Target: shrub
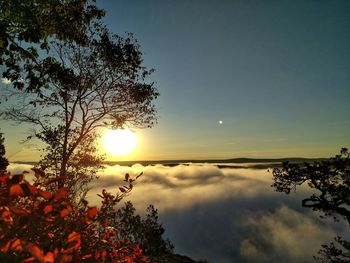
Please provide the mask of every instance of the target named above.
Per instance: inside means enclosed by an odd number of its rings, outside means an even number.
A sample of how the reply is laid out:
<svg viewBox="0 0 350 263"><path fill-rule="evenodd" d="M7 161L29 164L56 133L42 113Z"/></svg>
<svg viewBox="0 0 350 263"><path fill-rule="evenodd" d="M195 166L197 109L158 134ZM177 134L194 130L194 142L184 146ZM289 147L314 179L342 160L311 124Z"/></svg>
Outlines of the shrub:
<svg viewBox="0 0 350 263"><path fill-rule="evenodd" d="M72 204L69 198L70 194L68 188L63 187L53 192L45 190L48 185L58 182L53 180L37 184L32 184L25 180L25 173L13 175L5 171L0 176L0 262L99 262L144 263L150 262L143 254L141 248L126 239L117 239L117 229L110 226L109 218L115 214L114 206L122 199L124 195L131 191L133 179L126 177L125 181L129 184L122 187L123 191L114 195L103 190L102 195L102 204L100 209L88 206L88 202L84 200L82 205L77 207ZM35 170L35 175L39 177L45 175L41 170Z"/></svg>

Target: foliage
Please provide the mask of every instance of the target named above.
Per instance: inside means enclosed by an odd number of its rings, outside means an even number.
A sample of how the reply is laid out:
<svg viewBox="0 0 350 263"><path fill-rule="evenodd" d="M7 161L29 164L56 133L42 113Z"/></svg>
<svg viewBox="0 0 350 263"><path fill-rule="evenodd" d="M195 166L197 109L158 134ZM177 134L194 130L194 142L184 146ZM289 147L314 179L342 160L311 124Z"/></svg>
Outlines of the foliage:
<svg viewBox="0 0 350 263"><path fill-rule="evenodd" d="M336 244L332 242L328 245L322 245L322 248L319 252L319 256L318 257L314 257L318 263L343 263L350 262L350 242L344 240L340 237L336 237L335 240L337 242Z"/></svg>
<svg viewBox="0 0 350 263"><path fill-rule="evenodd" d="M118 234L119 239L126 239L131 241L136 244L140 245L144 252L148 256L154 256L167 255L173 253L173 246L168 239L164 240L162 236L165 231L162 225L158 223L158 212L153 205L149 205L147 209L147 213L146 218L143 218L139 215L135 215L135 209L132 203L130 201L125 203L124 207L118 209L116 215L114 219L113 224L118 231L117 236Z"/></svg>
<svg viewBox="0 0 350 263"><path fill-rule="evenodd" d="M87 193L88 189L88 183L97 178L97 171L103 168L102 164L103 160L103 156L98 155L96 147L94 143L95 139L99 137L93 133L86 136L71 155L67 162L66 169L64 175L60 176L62 160L62 145L56 138L52 138L52 140L44 150L44 155L38 165L39 169L45 171L45 177L36 178L38 182L60 177L63 180L59 180L56 185L52 185L50 190L54 190L58 187L65 187L69 188L72 194L72 199L79 203L79 200L83 199Z"/></svg>
<svg viewBox="0 0 350 263"><path fill-rule="evenodd" d="M83 196L86 191L86 184L96 175L96 171L102 167L103 156L96 153L96 130L102 127L119 128L126 124L139 127L151 127L155 121L155 107L153 103L158 93L153 83L147 83L146 78L153 72L144 67L140 47L131 34L124 38L110 33L98 18L102 15L95 6L86 6L87 1L64 1L68 6L63 18L71 19L66 14L76 13L84 18L81 22L72 25L73 31L67 35L60 35L53 30L55 38L48 42L47 37L49 33L44 33L33 40L40 42L43 36L46 45L42 46L46 51L38 53L35 48L29 49L35 54L31 57L23 57L20 49L10 44L9 48L3 55L7 69L2 76L12 81L12 84L7 86L8 97L12 97L2 115L3 119L35 125L36 129L29 138L35 137L47 144L39 169L45 169L46 179L62 177L64 180L57 181L57 187L69 187L73 194ZM51 8L51 4L46 5L37 3L37 7L44 15ZM61 6L51 11L60 17ZM31 5L25 1L24 6ZM19 40L21 33L16 35ZM76 30L78 37L74 34Z"/></svg>
<svg viewBox="0 0 350 263"><path fill-rule="evenodd" d="M49 0L0 0L0 65L5 64L7 68L3 75L13 82L16 87L22 87L21 78L26 79L31 75L31 69L27 68L24 72L20 72L20 65L23 63L39 63L36 61L38 54L48 49L48 39L53 37L61 40L74 41L82 43L87 39L85 32L86 27L91 23L104 17L104 11L96 7L95 2L88 0ZM30 79L34 82L37 80L32 76Z"/></svg>
<svg viewBox="0 0 350 263"><path fill-rule="evenodd" d="M2 135L2 133L0 133L0 174L1 174L5 172L7 167L9 163L7 159L3 156L5 156L5 152L4 139Z"/></svg>
<svg viewBox="0 0 350 263"><path fill-rule="evenodd" d="M302 166L298 164L293 164L287 162L283 163L283 168L277 168L273 169L273 174L274 184L272 185L276 190L288 194L293 190L294 191L303 184L307 183L309 187L313 190L313 194L309 197L302 200L302 206L313 210L322 212L324 216L332 216L337 221L339 216L345 219L350 226L350 155L348 149L342 147L340 154L328 160L311 163L306 163ZM319 253L320 257L314 257L320 262L349 262L350 243L338 237L336 240L337 244L324 245L322 250Z"/></svg>
<svg viewBox="0 0 350 263"><path fill-rule="evenodd" d="M6 172L0 175L0 262L96 262L145 263L149 262L142 252L141 248L126 239L117 239L117 230L109 225L109 217L115 213L114 206L131 190L134 179L127 178L128 185L123 187L124 191L115 195L102 191L102 204L99 210L95 207L89 207L86 201L79 209L74 207L70 201L69 194L69 189L64 187L52 192L45 190L46 186L55 182L50 181L34 185L26 181L23 174L12 175ZM34 169L37 176L43 176L43 172Z"/></svg>
<svg viewBox="0 0 350 263"><path fill-rule="evenodd" d="M323 212L326 216L333 215L339 215L345 218L350 224L350 212L349 208L350 204L350 156L347 148L342 148L340 155L336 155L335 157L325 161L316 162L312 164L306 163L302 166L295 164L283 163L283 169L273 169L273 176L274 182L273 186L277 191L289 194L293 190L304 183L307 183L311 189L315 190L312 196L303 200L302 203L303 207L307 207L317 211Z"/></svg>

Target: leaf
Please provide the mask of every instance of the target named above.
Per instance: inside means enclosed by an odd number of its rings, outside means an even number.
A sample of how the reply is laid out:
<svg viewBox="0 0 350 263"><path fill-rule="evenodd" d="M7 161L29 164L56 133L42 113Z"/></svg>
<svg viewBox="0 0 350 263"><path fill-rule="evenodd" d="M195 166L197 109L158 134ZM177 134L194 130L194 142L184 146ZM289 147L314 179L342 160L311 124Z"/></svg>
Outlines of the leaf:
<svg viewBox="0 0 350 263"><path fill-rule="evenodd" d="M70 210L65 208L66 209L62 209L60 212L60 216L63 218L67 216L70 212Z"/></svg>
<svg viewBox="0 0 350 263"><path fill-rule="evenodd" d="M23 244L24 247L35 259L41 263L45 263L44 255L42 250L37 246L29 242Z"/></svg>
<svg viewBox="0 0 350 263"><path fill-rule="evenodd" d="M21 261L21 263L32 262L36 261L35 260L35 258L33 257L28 257L30 258L26 258L26 259Z"/></svg>
<svg viewBox="0 0 350 263"><path fill-rule="evenodd" d="M61 199L62 199L66 198L69 194L69 189L65 187L63 187L59 189L58 190L54 195L54 200L57 201Z"/></svg>
<svg viewBox="0 0 350 263"><path fill-rule="evenodd" d="M24 194L24 192L20 184L15 184L11 186L10 189L10 196L23 196Z"/></svg>
<svg viewBox="0 0 350 263"><path fill-rule="evenodd" d="M49 199L52 197L52 194L48 191L38 189L37 192L39 196L43 197L43 198L48 200Z"/></svg>
<svg viewBox="0 0 350 263"><path fill-rule="evenodd" d="M53 211L53 206L51 205L46 205L43 210L43 211L45 215Z"/></svg>
<svg viewBox="0 0 350 263"><path fill-rule="evenodd" d="M122 187L119 187L119 190L124 193L127 191Z"/></svg>
<svg viewBox="0 0 350 263"><path fill-rule="evenodd" d="M46 253L45 258L44 256L45 263L54 263L54 254L51 252L47 252L49 253Z"/></svg>
<svg viewBox="0 0 350 263"><path fill-rule="evenodd" d="M23 208L15 207L10 207L11 212L15 213L13 214L22 215L26 215L30 214L30 211L27 210Z"/></svg>
<svg viewBox="0 0 350 263"><path fill-rule="evenodd" d="M68 246L68 248L67 249L62 251L63 254L67 254L79 249L81 243L80 234L74 231L71 233L70 233L67 239L66 243Z"/></svg>
<svg viewBox="0 0 350 263"><path fill-rule="evenodd" d="M22 246L20 240L17 238L15 238L10 240L1 248L1 252L6 253L10 252L11 251L20 251L22 250Z"/></svg>
<svg viewBox="0 0 350 263"><path fill-rule="evenodd" d="M0 175L0 184L4 183L8 183L7 182L9 178L9 175L7 174L2 174L4 175Z"/></svg>
<svg viewBox="0 0 350 263"><path fill-rule="evenodd" d="M11 245L10 250L15 251L22 251L23 248L22 247L21 243L19 239L15 239L13 243Z"/></svg>
<svg viewBox="0 0 350 263"><path fill-rule="evenodd" d="M84 255L82 258L83 260L87 259L92 258L92 254L86 254L88 255Z"/></svg>
<svg viewBox="0 0 350 263"><path fill-rule="evenodd" d="M11 212L8 209L7 207L5 211L2 211L1 216L1 220L7 223L8 223L12 224L13 222L13 220L11 216Z"/></svg>
<svg viewBox="0 0 350 263"><path fill-rule="evenodd" d="M87 214L88 218L91 220L95 218L98 213L98 209L95 207L90 207L89 209L88 207Z"/></svg>

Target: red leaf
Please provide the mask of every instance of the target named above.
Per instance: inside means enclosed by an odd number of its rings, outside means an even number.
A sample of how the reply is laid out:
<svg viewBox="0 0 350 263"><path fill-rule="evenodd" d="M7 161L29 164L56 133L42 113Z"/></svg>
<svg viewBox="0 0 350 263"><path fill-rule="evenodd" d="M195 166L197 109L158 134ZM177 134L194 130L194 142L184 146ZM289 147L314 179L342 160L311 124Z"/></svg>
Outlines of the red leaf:
<svg viewBox="0 0 350 263"><path fill-rule="evenodd" d="M55 201L59 201L58 200L66 198L69 194L69 189L65 187L61 187L63 188L57 189L59 190L55 193L54 198Z"/></svg>
<svg viewBox="0 0 350 263"><path fill-rule="evenodd" d="M68 209L62 209L60 212L60 216L63 218L67 216L70 212Z"/></svg>
<svg viewBox="0 0 350 263"><path fill-rule="evenodd" d="M16 238L9 240L1 249L1 251L4 253L8 253L10 251L22 251L22 246L20 240L17 238Z"/></svg>
<svg viewBox="0 0 350 263"><path fill-rule="evenodd" d="M37 246L31 243L26 243L24 244L23 244L25 249L34 257L37 261L42 262L44 263L45 261L43 251Z"/></svg>
<svg viewBox="0 0 350 263"><path fill-rule="evenodd" d="M9 175L5 173L6 174L0 175L0 183L3 184L1 183L6 183L8 181L9 177Z"/></svg>
<svg viewBox="0 0 350 263"><path fill-rule="evenodd" d="M52 252L48 252L45 256L44 258L45 262L46 263L54 263L54 254Z"/></svg>
<svg viewBox="0 0 350 263"><path fill-rule="evenodd" d="M75 232L70 233L66 242L67 245L68 243L68 247L67 249L62 251L63 254L67 254L72 252L80 248L81 241L80 236L80 234L74 231Z"/></svg>
<svg viewBox="0 0 350 263"><path fill-rule="evenodd" d="M21 243L19 239L17 239L11 244L11 248L9 248L13 251L22 251L23 248L22 247Z"/></svg>
<svg viewBox="0 0 350 263"><path fill-rule="evenodd" d="M28 257L30 258L26 258L26 259L21 261L21 263L32 262L36 261L35 260L35 258L33 257Z"/></svg>
<svg viewBox="0 0 350 263"><path fill-rule="evenodd" d="M66 205L66 207L60 211L60 216L63 218L69 214L73 209L72 209L71 205L67 204L69 205ZM62 204L65 203L64 201Z"/></svg>
<svg viewBox="0 0 350 263"><path fill-rule="evenodd" d="M107 251L105 250L104 249L101 253L101 259L104 261L107 256Z"/></svg>
<svg viewBox="0 0 350 263"><path fill-rule="evenodd" d="M35 194L37 192L37 188L34 186L28 183L26 183L26 185L31 194Z"/></svg>
<svg viewBox="0 0 350 263"><path fill-rule="evenodd" d="M53 212L53 206L51 205L46 205L43 210L44 214L47 214L51 212L52 210Z"/></svg>
<svg viewBox="0 0 350 263"><path fill-rule="evenodd" d="M19 196L23 196L24 194L24 192L21 186L22 185L16 184L15 184L11 186L10 189L10 196L16 195Z"/></svg>
<svg viewBox="0 0 350 263"><path fill-rule="evenodd" d="M88 207L87 214L88 218L91 219L95 218L98 212L98 209L95 207L90 207L89 209Z"/></svg>
<svg viewBox="0 0 350 263"><path fill-rule="evenodd" d="M49 199L53 196L52 195L50 192L43 190L38 189L37 191L39 195L39 196L43 197L43 198L48 200Z"/></svg>
<svg viewBox="0 0 350 263"><path fill-rule="evenodd" d="M11 205L10 209L14 214L21 215L26 215L30 214L30 211L26 210L27 209L12 206Z"/></svg>
<svg viewBox="0 0 350 263"><path fill-rule="evenodd" d="M11 212L8 210L7 210L9 208L6 208L6 210L4 211L2 211L1 218L1 220L7 223L8 223L12 224L13 222L13 220L11 216Z"/></svg>
<svg viewBox="0 0 350 263"><path fill-rule="evenodd" d="M92 258L92 254L87 254L88 255L84 255L82 258L83 260L86 259Z"/></svg>

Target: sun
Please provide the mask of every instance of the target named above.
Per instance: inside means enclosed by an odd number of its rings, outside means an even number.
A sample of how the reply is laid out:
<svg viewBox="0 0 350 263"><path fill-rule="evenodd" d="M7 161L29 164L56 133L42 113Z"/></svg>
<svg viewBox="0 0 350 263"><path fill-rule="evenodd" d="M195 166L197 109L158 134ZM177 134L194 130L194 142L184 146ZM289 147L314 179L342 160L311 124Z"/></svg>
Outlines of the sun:
<svg viewBox="0 0 350 263"><path fill-rule="evenodd" d="M115 130L108 130L103 136L103 140L104 148L108 154L119 156L124 156L129 154L135 149L137 142L137 141L135 133L128 129L119 129Z"/></svg>

